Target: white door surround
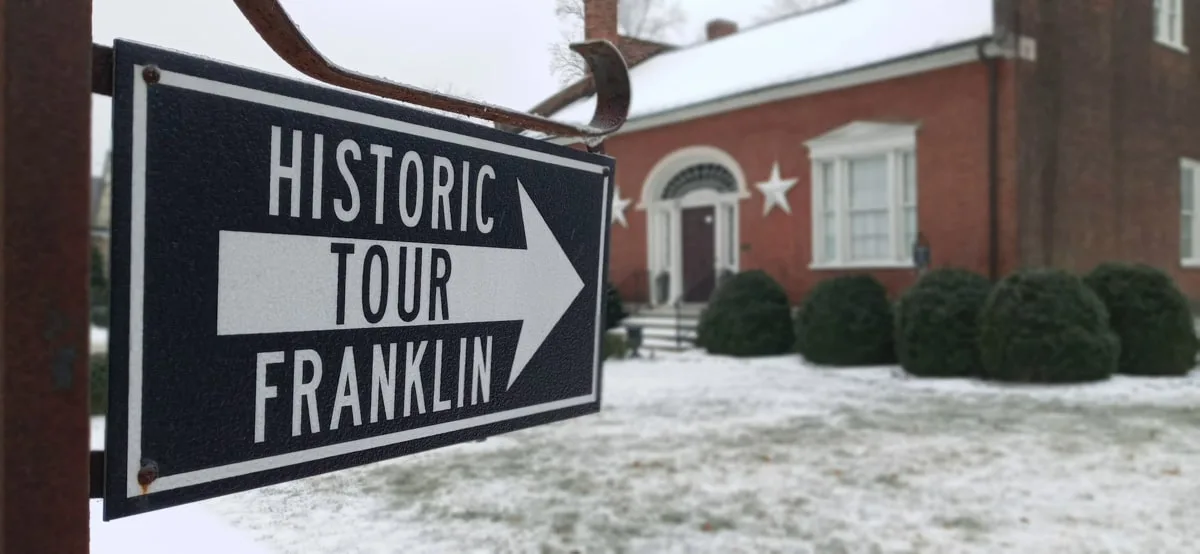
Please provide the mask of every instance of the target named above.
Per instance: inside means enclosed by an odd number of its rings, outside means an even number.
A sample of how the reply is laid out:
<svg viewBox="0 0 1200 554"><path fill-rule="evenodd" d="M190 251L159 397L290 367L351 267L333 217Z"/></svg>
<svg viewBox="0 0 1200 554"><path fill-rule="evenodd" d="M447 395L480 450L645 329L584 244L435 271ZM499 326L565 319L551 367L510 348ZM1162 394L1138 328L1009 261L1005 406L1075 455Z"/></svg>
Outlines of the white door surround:
<svg viewBox="0 0 1200 554"><path fill-rule="evenodd" d="M683 267L683 241L681 236L680 213L687 208L709 206L714 207L714 270L718 276L725 271L739 271L739 201L750 196L741 167L728 153L711 146L690 146L664 156L649 173L642 189L642 198L635 209L647 211L647 266L650 277L651 304L656 305L672 304L684 294ZM659 277L664 274L668 276L665 297L660 290Z"/></svg>

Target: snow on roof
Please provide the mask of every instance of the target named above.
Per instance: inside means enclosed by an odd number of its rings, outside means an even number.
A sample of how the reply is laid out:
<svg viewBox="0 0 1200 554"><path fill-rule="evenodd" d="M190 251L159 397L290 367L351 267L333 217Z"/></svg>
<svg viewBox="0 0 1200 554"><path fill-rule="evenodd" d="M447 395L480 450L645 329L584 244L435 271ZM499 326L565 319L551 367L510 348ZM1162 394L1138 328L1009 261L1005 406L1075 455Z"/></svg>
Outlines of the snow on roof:
<svg viewBox="0 0 1200 554"><path fill-rule="evenodd" d="M716 40L659 54L631 69L632 91L631 120L761 89L841 72L990 36L993 32L994 0L849 0L844 3L781 20ZM553 119L577 123L588 123L594 110L594 95L574 102L553 115Z"/></svg>

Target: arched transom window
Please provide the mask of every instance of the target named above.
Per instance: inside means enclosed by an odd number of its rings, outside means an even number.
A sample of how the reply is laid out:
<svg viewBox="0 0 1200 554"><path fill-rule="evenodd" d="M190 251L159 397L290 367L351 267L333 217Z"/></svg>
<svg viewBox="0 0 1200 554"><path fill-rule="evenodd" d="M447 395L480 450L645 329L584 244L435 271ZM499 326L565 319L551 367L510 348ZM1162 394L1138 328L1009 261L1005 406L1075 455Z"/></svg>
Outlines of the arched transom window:
<svg viewBox="0 0 1200 554"><path fill-rule="evenodd" d="M708 189L720 193L737 193L737 181L733 173L720 164L704 163L691 166L672 177L663 190L662 199L668 199L681 198L694 191Z"/></svg>

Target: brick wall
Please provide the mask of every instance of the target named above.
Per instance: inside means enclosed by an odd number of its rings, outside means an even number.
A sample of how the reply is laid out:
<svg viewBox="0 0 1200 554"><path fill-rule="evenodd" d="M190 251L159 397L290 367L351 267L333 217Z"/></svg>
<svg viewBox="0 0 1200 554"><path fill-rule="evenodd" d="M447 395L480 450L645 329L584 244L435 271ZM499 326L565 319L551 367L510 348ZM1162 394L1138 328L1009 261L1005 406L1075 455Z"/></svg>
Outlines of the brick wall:
<svg viewBox="0 0 1200 554"><path fill-rule="evenodd" d="M1025 265L1052 265L1083 271L1105 260L1143 261L1170 271L1190 296L1200 298L1200 271L1179 267L1179 157L1200 157L1200 64L1194 55L1158 44L1153 38L1152 3L1147 0L1003 0L1016 6L1016 21L1021 33L1038 39L1037 62L1018 62L1015 90L1019 101L1017 123L1019 130L1018 172L1020 185L1021 259ZM1200 6L1186 2L1185 44L1200 46Z"/></svg>
<svg viewBox="0 0 1200 554"><path fill-rule="evenodd" d="M999 268L1002 274L1023 266L1055 266L1083 272L1107 260L1141 261L1170 271L1191 298L1200 300L1200 269L1181 268L1179 257L1179 158L1200 158L1200 62L1195 55L1160 45L1153 38L1152 3L1148 0L996 0L997 36L1013 33L1036 39L1036 60L999 61ZM752 197L741 202L742 269L763 268L777 275L796 301L819 279L835 273L810 271L810 170L803 141L858 119L919 120L920 226L932 240L935 265L956 265L984 273L988 269L987 210L987 75L984 64L971 64L901 79L773 103L700 120L614 137L608 143L609 152L618 158L618 180L623 196L637 198L649 168L670 152L689 145L710 144L734 155L748 178ZM631 208L628 214L630 228L613 228L613 280L646 268L645 213ZM793 215L761 215L762 197L752 185L764 179L776 158L785 176L800 179L789 195ZM1188 2L1184 43L1200 50L1200 8ZM906 271L874 271L895 292L908 285L913 277Z"/></svg>
<svg viewBox="0 0 1200 554"><path fill-rule="evenodd" d="M587 39L606 39L615 43L618 38L618 20L619 0L583 0L584 8L584 34Z"/></svg>
<svg viewBox="0 0 1200 554"><path fill-rule="evenodd" d="M741 269L766 269L782 282L795 303L820 279L846 272L811 271L810 167L804 142L854 120L910 121L922 124L917 136L920 227L931 240L935 265L954 265L985 273L988 265L987 210L987 75L983 63L973 63L893 80L772 103L693 121L612 137L606 142L607 152L618 159L616 181L622 196L635 198L627 212L629 227L613 226L610 274L616 284L637 282L633 275L646 269L646 213L635 208L648 172L661 159L679 148L696 145L711 145L726 151L740 163L752 196L740 202ZM792 215L776 210L763 217L763 197L753 184L766 179L774 161L779 160L782 176L800 179L788 195ZM912 283L912 270L873 270L894 293ZM1002 229L1016 233L1011 214L1001 214ZM627 296L637 291L622 290Z"/></svg>

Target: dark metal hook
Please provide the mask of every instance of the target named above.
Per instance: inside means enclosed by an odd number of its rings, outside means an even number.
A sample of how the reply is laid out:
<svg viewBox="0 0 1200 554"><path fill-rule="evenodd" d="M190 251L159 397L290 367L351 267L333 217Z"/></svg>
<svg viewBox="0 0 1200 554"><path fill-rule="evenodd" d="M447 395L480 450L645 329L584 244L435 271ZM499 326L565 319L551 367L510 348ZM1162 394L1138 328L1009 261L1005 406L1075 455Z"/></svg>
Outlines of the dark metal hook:
<svg viewBox="0 0 1200 554"><path fill-rule="evenodd" d="M627 65L619 50L608 40L592 40L574 44L569 47L584 58L593 76L596 93L596 106L591 122L584 126L555 121L541 116L442 94L358 73L333 63L316 50L283 9L278 0L233 0L239 9L267 44L287 63L305 75L332 85L391 99L487 120L503 125L560 136L601 138L618 130L626 120L631 101L630 83Z"/></svg>

